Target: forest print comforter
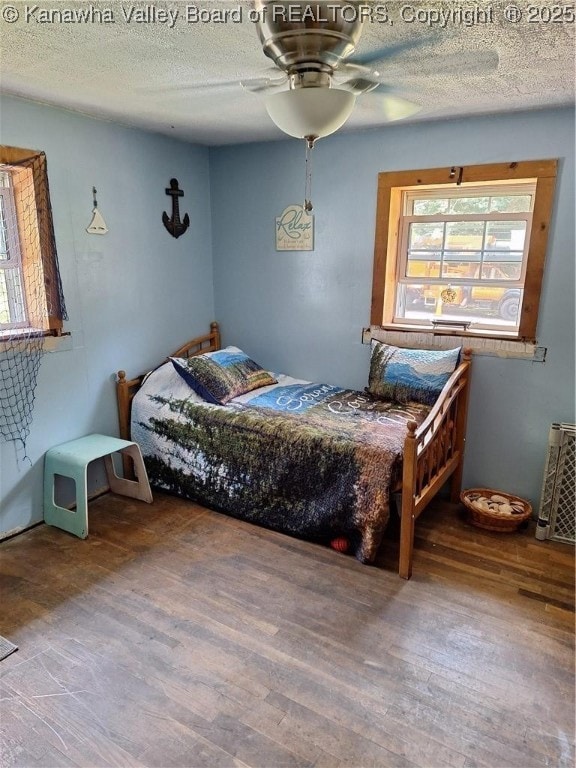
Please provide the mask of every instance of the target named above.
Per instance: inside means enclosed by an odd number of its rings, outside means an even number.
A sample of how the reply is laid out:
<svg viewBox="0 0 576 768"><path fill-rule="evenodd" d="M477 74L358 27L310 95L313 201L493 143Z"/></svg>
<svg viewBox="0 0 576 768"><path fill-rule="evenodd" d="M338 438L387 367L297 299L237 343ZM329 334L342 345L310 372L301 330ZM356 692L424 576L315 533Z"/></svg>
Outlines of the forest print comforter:
<svg viewBox="0 0 576 768"><path fill-rule="evenodd" d="M149 375L132 403L132 439L140 444L151 484L233 516L280 531L313 540L328 541L337 536L347 536L359 561L373 561L389 517L390 486L398 477L407 421L422 423L430 407L413 403L399 406L373 399L371 395L330 385L305 382L280 375L277 383L236 398L224 406L208 404L196 395L168 363Z"/></svg>

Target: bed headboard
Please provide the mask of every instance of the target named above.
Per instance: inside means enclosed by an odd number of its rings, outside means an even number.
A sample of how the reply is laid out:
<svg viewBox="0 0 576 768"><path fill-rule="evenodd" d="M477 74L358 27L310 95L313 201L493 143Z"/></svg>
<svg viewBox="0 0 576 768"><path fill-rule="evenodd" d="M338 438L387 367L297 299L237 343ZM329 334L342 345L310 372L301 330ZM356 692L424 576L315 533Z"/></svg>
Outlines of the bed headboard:
<svg viewBox="0 0 576 768"><path fill-rule="evenodd" d="M124 369L117 372L117 397L120 438L130 440L130 424L132 400L139 389L146 374L142 374L136 378L127 379ZM166 362L171 357L191 357L201 354L221 349L221 342L218 322L212 322L210 326L210 332L204 335L193 338L166 357L162 362Z"/></svg>

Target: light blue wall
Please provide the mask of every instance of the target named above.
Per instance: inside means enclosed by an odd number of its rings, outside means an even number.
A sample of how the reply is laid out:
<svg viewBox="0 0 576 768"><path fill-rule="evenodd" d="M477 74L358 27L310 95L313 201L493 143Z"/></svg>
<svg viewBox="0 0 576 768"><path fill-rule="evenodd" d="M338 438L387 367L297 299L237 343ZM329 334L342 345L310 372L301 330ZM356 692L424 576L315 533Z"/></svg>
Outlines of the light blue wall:
<svg viewBox="0 0 576 768"><path fill-rule="evenodd" d="M3 98L0 112L2 143L41 149L47 153L56 236L72 335L68 349L46 355L42 363L28 451L32 464L17 461L13 444L0 443L0 532L27 526L42 519L42 461L48 447L93 431L117 434L114 374L120 367L135 375L158 362L170 349L203 330L215 316L221 323L225 343L236 343L265 365L306 378L360 388L366 385L369 351L361 342L361 328L369 322L377 177L378 171L556 157L561 160L539 325L539 343L549 349L546 364L482 357L475 358L464 484L499 487L538 501L549 425L554 420L574 421L574 113L569 109L418 125L395 125L379 131L336 135L320 141L314 151L313 201L316 218L316 247L313 253L277 253L274 242L274 219L288 203L302 202L304 187L304 145L295 140L208 150L16 99ZM164 190L173 175L185 192L180 210L190 213L191 229L177 241L166 234L159 217L171 204ZM92 186L98 189L98 203L111 232L101 238L84 232L91 218Z"/></svg>
<svg viewBox="0 0 576 768"><path fill-rule="evenodd" d="M369 349L361 344L361 328L369 323L377 179L379 171L552 158L561 160L540 315L538 342L549 349L546 364L491 357L475 357L464 484L505 489L539 502L549 425L554 420L574 421L574 298L575 294L574 193L574 112L567 109L409 125L391 125L385 129L354 134L338 134L319 141L314 151L313 181L316 245L314 253L275 252L274 218L289 204L304 201L304 143L296 140L210 150L213 232L214 285L217 317L221 323L225 342L238 344L264 365L309 379L362 388L367 384Z"/></svg>
<svg viewBox="0 0 576 768"><path fill-rule="evenodd" d="M6 144L46 151L55 231L64 290L70 320L65 327L73 333L66 350L45 355L40 369L32 427L27 449L31 461L18 461L14 444L0 442L0 531L5 532L42 520L42 466L44 451L57 444L93 432L117 435L114 373L122 368L134 376L159 362L169 351L206 328L214 317L210 216L209 157L206 149L17 99L2 98L0 115L1 141ZM160 219L163 211L171 212L171 200L164 192L171 178L176 176L185 195L181 200L181 214L190 213L190 229L177 240L168 235ZM104 236L88 235L85 230L91 220L93 185L98 189L98 205L110 231Z"/></svg>

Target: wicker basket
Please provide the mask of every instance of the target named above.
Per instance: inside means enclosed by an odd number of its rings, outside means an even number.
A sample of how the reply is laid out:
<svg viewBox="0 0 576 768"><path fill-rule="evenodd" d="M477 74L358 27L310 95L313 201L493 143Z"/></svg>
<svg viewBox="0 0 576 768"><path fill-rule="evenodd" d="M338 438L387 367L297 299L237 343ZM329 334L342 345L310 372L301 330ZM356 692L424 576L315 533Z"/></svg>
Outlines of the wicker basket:
<svg viewBox="0 0 576 768"><path fill-rule="evenodd" d="M532 516L532 505L526 500L502 491L484 488L475 488L462 491L460 499L468 511L469 520L473 525L487 530L503 532L515 532L520 525ZM513 503L523 508L522 512L516 513L502 512L497 508L489 511L476 508L472 502L482 496L490 499L494 494L505 499L509 505Z"/></svg>

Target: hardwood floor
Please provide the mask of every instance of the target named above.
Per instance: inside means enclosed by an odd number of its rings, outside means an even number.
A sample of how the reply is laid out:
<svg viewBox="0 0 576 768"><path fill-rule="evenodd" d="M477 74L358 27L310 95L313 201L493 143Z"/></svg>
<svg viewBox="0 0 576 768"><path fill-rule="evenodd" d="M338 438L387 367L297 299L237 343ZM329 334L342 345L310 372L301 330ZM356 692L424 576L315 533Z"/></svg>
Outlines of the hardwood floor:
<svg viewBox="0 0 576 768"><path fill-rule="evenodd" d="M157 492L153 506L109 495L90 504L90 537L83 541L43 524L0 545L1 634L19 645L19 651L0 662L0 761L3 766L147 766L189 768L230 766L339 768L346 766L490 768L574 765L574 547L535 540L532 529L518 534L487 533L469 526L460 516L459 507L436 502L418 522L413 579L407 582L397 578L397 532L392 531L374 568L327 548L267 531Z"/></svg>

